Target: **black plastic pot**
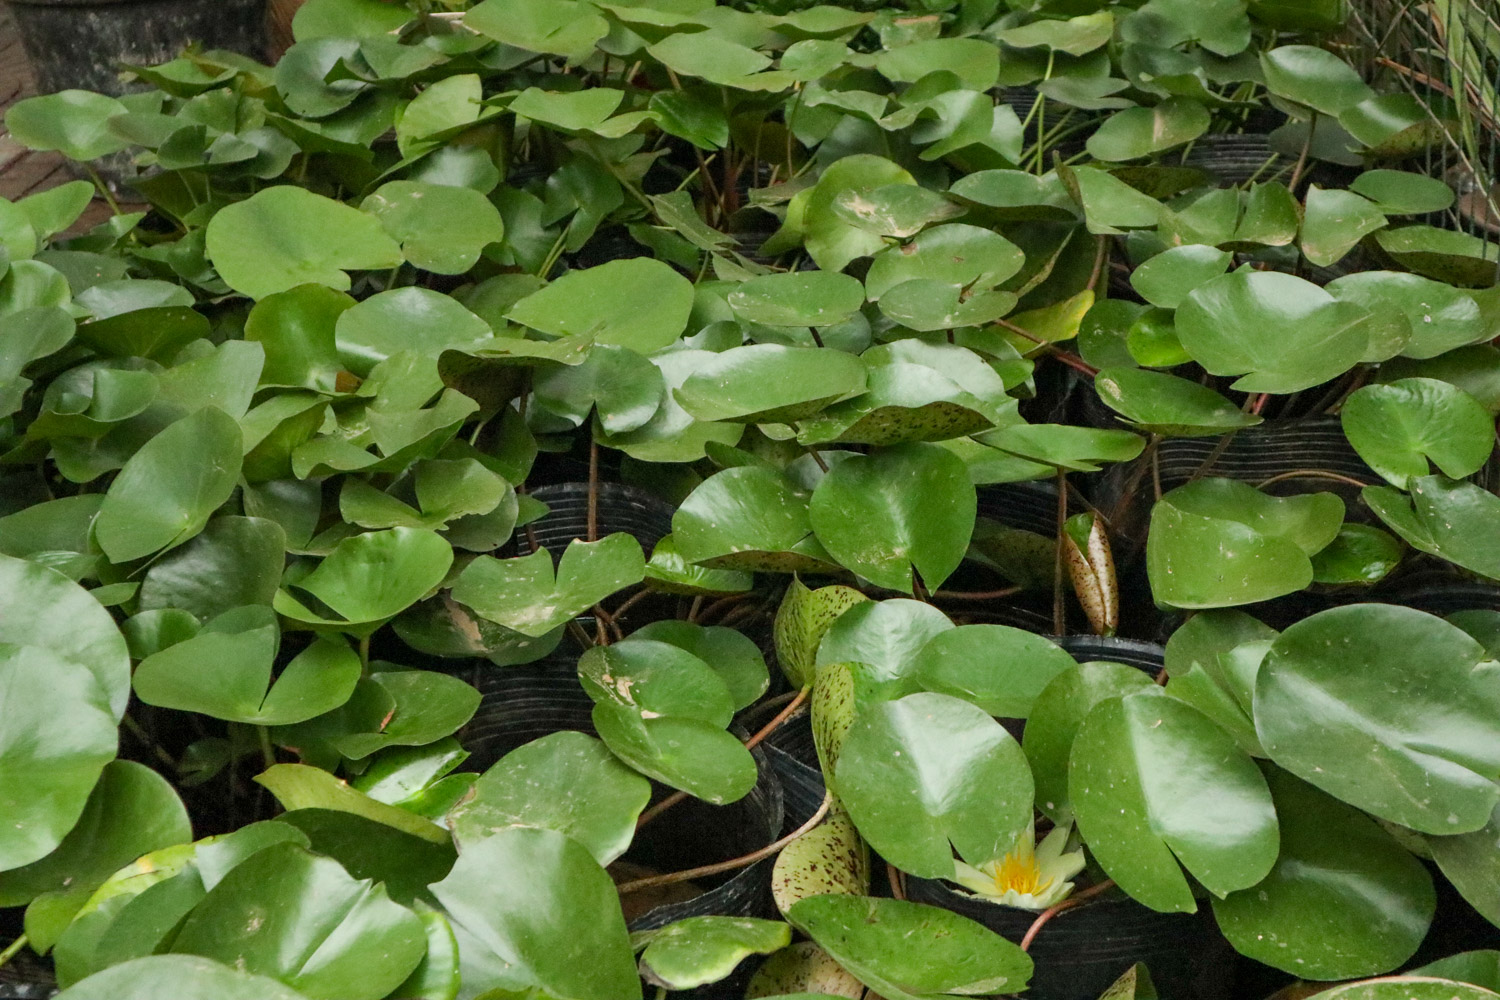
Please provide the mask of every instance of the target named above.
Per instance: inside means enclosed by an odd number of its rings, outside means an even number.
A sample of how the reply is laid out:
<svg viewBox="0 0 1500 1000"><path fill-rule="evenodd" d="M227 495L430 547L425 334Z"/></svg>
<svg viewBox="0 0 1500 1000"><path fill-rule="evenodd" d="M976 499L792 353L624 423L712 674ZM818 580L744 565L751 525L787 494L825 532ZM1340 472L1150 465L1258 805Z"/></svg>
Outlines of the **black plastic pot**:
<svg viewBox="0 0 1500 1000"><path fill-rule="evenodd" d="M225 49L262 59L266 50L265 0L8 0L41 93L73 88L118 95L127 89L119 78L120 64L154 65L173 59L189 42L198 42L206 49Z"/></svg>
<svg viewBox="0 0 1500 1000"><path fill-rule="evenodd" d="M654 494L639 488L617 483L599 483L595 514L596 536L600 538L621 531L636 537L648 557L658 541L671 531L673 506ZM516 543L524 553L534 537L538 547L547 549L559 558L572 540L588 538L589 487L587 483L564 483L535 488L530 495L550 507L548 514L516 533Z"/></svg>
<svg viewBox="0 0 1500 1000"><path fill-rule="evenodd" d="M1368 594L1367 599L1384 603L1399 604L1442 617L1461 611L1482 610L1500 611L1500 585L1467 578L1450 569L1429 569L1405 574L1394 580L1384 583Z"/></svg>
<svg viewBox="0 0 1500 1000"><path fill-rule="evenodd" d="M1134 667L1154 677L1164 666L1165 649L1160 645L1155 643L1123 638L1086 635L1072 635L1061 637L1052 637L1053 641L1080 662L1107 661Z"/></svg>
<svg viewBox="0 0 1500 1000"><path fill-rule="evenodd" d="M1042 928L1028 949L1036 968L1025 996L1030 1000L1095 1000L1138 961L1147 965L1159 995L1177 1000L1226 1000L1231 988L1229 950L1205 904L1197 914L1160 914L1123 896L1107 896L1061 912ZM1020 942L1036 918L1037 913L991 903L939 881L907 877L906 888L909 899L942 907L973 919L1012 941Z"/></svg>
<svg viewBox="0 0 1500 1000"><path fill-rule="evenodd" d="M592 702L578 680L575 657L554 655L530 665L502 668L483 662L461 675L481 692L482 702L473 718L457 736L471 755L464 768L485 771L509 751L555 731L571 730L594 734L591 718ZM753 752L759 769L759 782L742 800L719 807L689 797L647 825L621 861L662 873L690 869L746 855L773 842L782 832L784 816L782 788L770 761L758 748ZM773 912L769 884L774 858L767 858L750 867L693 882L705 892L690 899L657 905L630 920L632 931L653 929L686 917L703 915L766 916ZM658 788L657 799L668 793Z"/></svg>

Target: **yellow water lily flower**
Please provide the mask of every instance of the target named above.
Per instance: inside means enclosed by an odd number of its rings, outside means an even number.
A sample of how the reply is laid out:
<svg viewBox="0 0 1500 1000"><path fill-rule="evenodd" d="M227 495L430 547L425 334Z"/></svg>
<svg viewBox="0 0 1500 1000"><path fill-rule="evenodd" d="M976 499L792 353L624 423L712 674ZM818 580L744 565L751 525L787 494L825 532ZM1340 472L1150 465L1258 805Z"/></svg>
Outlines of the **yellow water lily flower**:
<svg viewBox="0 0 1500 1000"><path fill-rule="evenodd" d="M1085 867L1084 851L1064 852L1071 829L1070 824L1052 828L1039 845L1035 843L1034 829L1030 828L1018 838L1016 848L1002 858L985 862L976 867L956 859L954 881L978 896L1003 905L1035 911L1045 910L1066 898L1075 887L1070 879Z"/></svg>

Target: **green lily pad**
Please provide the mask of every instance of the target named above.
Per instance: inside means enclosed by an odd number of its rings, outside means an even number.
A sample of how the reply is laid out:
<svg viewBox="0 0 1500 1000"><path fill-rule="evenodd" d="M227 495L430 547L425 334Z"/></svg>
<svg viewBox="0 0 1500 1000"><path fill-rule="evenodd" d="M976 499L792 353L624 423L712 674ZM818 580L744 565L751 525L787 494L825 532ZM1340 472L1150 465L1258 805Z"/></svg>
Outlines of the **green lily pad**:
<svg viewBox="0 0 1500 1000"><path fill-rule="evenodd" d="M400 243L406 260L418 268L440 274L462 274L474 266L486 246L500 241L504 235L504 225L498 209L481 192L468 188L404 180L386 183L362 202L361 210L376 217L391 237Z"/></svg>
<svg viewBox="0 0 1500 1000"><path fill-rule="evenodd" d="M326 811L354 816L433 844L446 845L452 840L448 831L416 813L381 802L353 788L327 771L320 768L299 764L275 764L253 779L268 790L288 813L303 811Z"/></svg>
<svg viewBox="0 0 1500 1000"><path fill-rule="evenodd" d="M688 563L677 550L675 539L669 534L658 541L647 564L646 571L647 585L656 590L688 596L738 594L751 590L754 582L753 574L741 571L708 569Z"/></svg>
<svg viewBox="0 0 1500 1000"><path fill-rule="evenodd" d="M1399 564L1406 551L1401 542L1389 533L1368 525L1346 522L1332 542L1313 556L1314 582L1334 585L1351 584L1368 585L1376 583L1388 576Z"/></svg>
<svg viewBox="0 0 1500 1000"><path fill-rule="evenodd" d="M721 678L730 692L736 712L750 706L764 694L769 684L769 672L760 650L752 640L732 628L699 626L693 623L675 620L653 622L631 634L629 638L664 642L694 655L710 666Z"/></svg>
<svg viewBox="0 0 1500 1000"><path fill-rule="evenodd" d="M1037 696L1057 675L1075 667L1072 656L1048 640L1016 628L998 625L967 625L939 632L922 646L912 667L918 681L927 689L962 698L998 718L1027 719Z"/></svg>
<svg viewBox="0 0 1500 1000"><path fill-rule="evenodd" d="M908 243L886 249L875 255L866 278L866 292L872 302L879 300L884 293L907 281L927 279L980 291L993 288L1016 274L1023 264L1024 256L1017 246L995 232L966 224L951 223L926 229ZM920 190L901 185L901 190Z"/></svg>
<svg viewBox="0 0 1500 1000"><path fill-rule="evenodd" d="M607 865L624 853L633 838L637 819L651 797L650 782L617 760L602 743L581 733L558 732L529 743L506 755L476 782L471 793L448 816L457 845L465 852L488 837L517 826L556 830L584 845L601 865Z"/></svg>
<svg viewBox="0 0 1500 1000"><path fill-rule="evenodd" d="M586 1000L640 1000L641 990L628 935L613 882L583 846L556 831L515 827L500 831L463 853L449 876L431 888L449 916L458 942L464 988L482 993L492 990L531 991Z"/></svg>
<svg viewBox="0 0 1500 1000"><path fill-rule="evenodd" d="M1235 272L1209 281L1191 292L1177 311L1176 328L1183 347L1211 374L1241 377L1232 386L1240 391L1288 393L1318 385L1347 371L1363 357L1368 341L1369 311L1354 303L1339 300L1310 282L1279 272Z"/></svg>
<svg viewBox="0 0 1500 1000"><path fill-rule="evenodd" d="M1470 234L1428 226L1414 225L1383 230L1375 234L1374 239L1379 248L1399 265L1421 275L1443 282L1466 287L1488 288L1495 284L1496 268L1492 244Z"/></svg>
<svg viewBox="0 0 1500 1000"><path fill-rule="evenodd" d="M1070 822L1075 815L1069 791L1068 771L1072 748L1080 726L1095 706L1107 700L1148 689L1153 683L1149 675L1132 667L1106 662L1089 662L1058 672L1034 700L1023 736L1022 746L1034 775L1037 807L1057 823Z"/></svg>
<svg viewBox="0 0 1500 1000"><path fill-rule="evenodd" d="M1394 330L1383 338L1383 349L1373 358L1367 354L1365 360L1383 361L1397 353L1409 358L1427 359L1485 338L1488 327L1473 296L1461 290L1421 276L1385 271L1366 271L1338 278L1325 288L1338 299L1358 304L1373 313L1371 348L1375 348L1376 330L1394 324Z"/></svg>
<svg viewBox="0 0 1500 1000"><path fill-rule="evenodd" d="M1206 132L1211 122L1209 113L1200 102L1187 97L1172 97L1151 107L1128 108L1112 115L1087 139L1087 150L1095 159L1114 162L1141 158L1191 142Z"/></svg>
<svg viewBox="0 0 1500 1000"><path fill-rule="evenodd" d="M176 953L202 955L247 972L267 975L294 987L311 999L378 1000L399 985L418 966L427 944L420 920L409 910L389 900L384 887L351 878L336 861L315 856L293 844L280 844L260 851L233 868L189 915L171 946ZM233 932L256 920L254 936Z"/></svg>
<svg viewBox="0 0 1500 1000"><path fill-rule="evenodd" d="M865 366L854 356L830 349L788 347L774 344L759 344L733 348L704 360L673 394L681 407L697 420L762 423L795 421L811 415L837 400L864 390L866 382Z"/></svg>
<svg viewBox="0 0 1500 1000"><path fill-rule="evenodd" d="M974 865L1005 856L1030 821L1033 785L1021 748L986 711L950 695L920 692L898 700L869 705L857 714L838 755L833 784L860 832L880 855L910 874L928 878L952 878L954 850ZM948 776L946 780L933 781L938 772Z"/></svg>
<svg viewBox="0 0 1500 1000"><path fill-rule="evenodd" d="M65 90L58 93L28 98L13 105L4 117L7 130L20 143L30 149L42 151L56 150L70 159L81 161L94 160L126 149L130 144L112 132L108 126L109 120L128 111L125 105L113 97L81 90Z"/></svg>
<svg viewBox="0 0 1500 1000"><path fill-rule="evenodd" d="M307 284L265 297L252 308L245 324L245 339L261 343L265 351L265 362L261 377L262 384L272 386L299 386L327 393L337 391L337 376L342 367L337 353L335 329L338 317L355 305L355 301L344 293L316 284Z"/></svg>
<svg viewBox="0 0 1500 1000"><path fill-rule="evenodd" d="M443 581L454 558L449 544L434 532L412 528L395 528L388 530L363 533L341 541L313 571L292 585L313 597L342 618L330 619L307 607L287 588L278 592L273 603L277 612L291 619L317 626L366 626L389 619L421 598Z"/></svg>
<svg viewBox="0 0 1500 1000"><path fill-rule="evenodd" d="M847 192L835 198L834 209L847 222L878 235L904 239L915 236L930 224L961 215L964 208L937 192L906 184L893 184L866 192L856 190ZM836 46L829 54L843 61L844 47Z"/></svg>
<svg viewBox="0 0 1500 1000"><path fill-rule="evenodd" d="M569 0L486 0L465 13L465 25L487 36L520 49L580 59L594 49L594 44L609 33L609 24L592 5Z"/></svg>
<svg viewBox="0 0 1500 1000"><path fill-rule="evenodd" d="M1100 399L1133 426L1144 431L1177 437L1216 436L1259 424L1263 418L1244 411L1210 388L1170 374L1125 367L1113 367L1099 370L1093 383Z"/></svg>
<svg viewBox="0 0 1500 1000"><path fill-rule="evenodd" d="M808 505L809 518L819 541L838 562L881 586L911 594L914 570L928 589L937 589L961 563L974 525L975 492L961 459L936 445L902 444L867 456L856 456L839 463L821 480Z"/></svg>
<svg viewBox="0 0 1500 1000"><path fill-rule="evenodd" d="M1144 262L1130 274L1130 283L1146 301L1161 308L1176 309L1194 289L1225 273L1233 259L1232 254L1212 246L1196 244L1170 248Z"/></svg>
<svg viewBox="0 0 1500 1000"><path fill-rule="evenodd" d="M668 265L646 257L612 261L600 266L568 273L516 303L507 314L507 319L555 337L586 336L601 344L625 347L644 355L673 343L685 329L693 302L692 285Z"/></svg>
<svg viewBox="0 0 1500 1000"><path fill-rule="evenodd" d="M791 929L786 923L747 917L713 916L696 916L677 921L656 932L641 957L641 972L646 980L669 989L684 990L720 981L730 974L741 961L753 954L768 954L789 945Z"/></svg>
<svg viewBox="0 0 1500 1000"><path fill-rule="evenodd" d="M308 1000L307 996L272 979L232 968L215 961L188 955L153 955L124 963L93 975L58 994L65 1000L149 1000L167 995L178 997L182 1000Z"/></svg>
<svg viewBox="0 0 1500 1000"><path fill-rule="evenodd" d="M844 808L835 802L822 823L781 850L773 868L771 890L778 909L783 915L799 900L812 896L836 893L867 896L870 885L870 860L868 848Z"/></svg>
<svg viewBox="0 0 1500 1000"><path fill-rule="evenodd" d="M1375 94L1356 70L1330 51L1309 45L1284 45L1262 53L1260 60L1267 88L1274 95L1331 116L1337 116Z"/></svg>
<svg viewBox="0 0 1500 1000"><path fill-rule="evenodd" d="M808 195L805 210L805 240L808 252L823 271L840 272L856 258L872 255L886 246L884 238L847 221L835 206L838 202L897 184L914 186L916 182L910 173L888 159L868 154L858 154L842 158L828 166Z"/></svg>
<svg viewBox="0 0 1500 1000"><path fill-rule="evenodd" d="M1183 608L1210 608L1252 603L1300 590L1312 581L1310 557L1332 541L1343 521L1344 505L1337 496L1328 492L1274 499L1245 483L1209 477L1173 490L1154 506L1147 548L1147 567L1153 594L1160 603Z"/></svg>
<svg viewBox="0 0 1500 1000"><path fill-rule="evenodd" d="M1413 547L1493 579L1500 580L1500 535L1494 530L1500 523L1500 498L1474 484L1455 482L1439 475L1408 480L1409 497L1390 487L1367 487L1362 492L1362 499L1392 531Z"/></svg>
<svg viewBox="0 0 1500 1000"><path fill-rule="evenodd" d="M107 556L114 562L125 562L185 543L205 527L212 513L231 496L240 474L241 432L233 418L217 408L207 407L174 423L152 438L127 462L112 484L94 524L95 537Z"/></svg>
<svg viewBox="0 0 1500 1000"><path fill-rule="evenodd" d="M1216 896L1257 884L1270 871L1279 850L1276 813L1264 779L1254 761L1237 747L1230 735L1196 709L1151 689L1096 704L1078 729L1071 752L1068 788L1078 825L1094 859L1136 900L1162 912L1195 912L1196 903L1178 862Z"/></svg>
<svg viewBox="0 0 1500 1000"><path fill-rule="evenodd" d="M1003 428L975 436L976 441L1041 466L1073 471L1098 472L1103 463L1132 461L1141 454L1145 446L1145 439L1129 431L1083 427L1061 424L1023 424Z"/></svg>
<svg viewBox="0 0 1500 1000"><path fill-rule="evenodd" d="M1469 904L1493 924L1500 926L1500 868L1494 848L1500 841L1500 809L1483 827L1468 834L1425 838L1425 842L1439 868Z"/></svg>
<svg viewBox="0 0 1500 1000"><path fill-rule="evenodd" d="M503 560L482 556L470 563L459 576L453 588L454 599L470 607L486 619L531 637L541 637L615 592L642 581L645 559L635 538L619 532L593 543L572 540L554 569L551 553L542 548L527 556Z"/></svg>
<svg viewBox="0 0 1500 1000"><path fill-rule="evenodd" d="M1426 935L1435 907L1433 884L1422 864L1366 815L1275 769L1268 778L1281 828L1281 854L1268 876L1259 885L1213 901L1214 914L1221 930L1240 953L1298 976L1333 980L1384 973L1405 963Z"/></svg>
<svg viewBox="0 0 1500 1000"><path fill-rule="evenodd" d="M1346 400L1340 412L1342 427L1351 444L1369 466L1398 488L1405 488L1410 480L1431 474L1430 462L1447 477L1459 480L1476 472L1487 462L1494 447L1494 419L1474 398L1446 382L1416 378L1360 388Z"/></svg>
<svg viewBox="0 0 1500 1000"><path fill-rule="evenodd" d="M1351 191L1321 188L1313 184L1307 192L1300 246L1310 263L1327 268L1345 257L1365 236L1382 228L1387 224L1386 216L1369 200Z"/></svg>
<svg viewBox="0 0 1500 1000"><path fill-rule="evenodd" d="M745 466L723 470L708 479L683 501L673 518L673 536L683 559L712 568L773 572L826 571L830 558L813 536L808 509L809 493L793 484L782 472L765 466Z"/></svg>
<svg viewBox="0 0 1500 1000"><path fill-rule="evenodd" d="M1396 170L1376 169L1363 172L1350 183L1350 190L1369 199L1384 213L1397 215L1422 214L1444 211L1454 203L1455 196L1451 187L1441 179L1418 173Z"/></svg>
<svg viewBox="0 0 1500 1000"><path fill-rule="evenodd" d="M385 233L377 219L354 208L296 186L282 185L266 188L246 200L229 205L215 214L206 229L206 253L223 280L233 289L256 300L307 283L323 284L345 292L351 287L347 270L389 270L403 261L399 244Z"/></svg>
<svg viewBox="0 0 1500 1000"><path fill-rule="evenodd" d="M600 425L606 435L622 435L639 429L651 421L661 406L666 392L665 382L659 369L650 361L628 348L598 345L581 364L556 366L539 371L532 381L537 405L574 426L580 426L596 411Z"/></svg>
<svg viewBox="0 0 1500 1000"><path fill-rule="evenodd" d="M1017 946L976 922L948 910L913 902L843 895L823 895L802 900L789 911L787 919L810 936L839 963L888 1000L918 1000L938 994L957 993L969 995L1023 990L1032 972L1032 960Z"/></svg>
<svg viewBox="0 0 1500 1000"><path fill-rule="evenodd" d="M865 301L865 291L857 280L847 275L823 271L801 271L755 277L732 291L727 300L735 315L747 322L777 326L799 326L822 327L842 322L858 311Z"/></svg>
<svg viewBox="0 0 1500 1000"><path fill-rule="evenodd" d="M1484 826L1500 798L1500 760L1496 704L1500 702L1500 686L1479 680L1497 673L1483 646L1457 627L1414 609L1374 604L1345 606L1321 612L1290 627L1277 638L1257 677L1254 704L1257 730L1273 761L1332 795L1379 817L1427 834L1462 834ZM1403 652L1422 648L1419 663ZM1436 730L1422 721L1435 718L1444 720Z"/></svg>

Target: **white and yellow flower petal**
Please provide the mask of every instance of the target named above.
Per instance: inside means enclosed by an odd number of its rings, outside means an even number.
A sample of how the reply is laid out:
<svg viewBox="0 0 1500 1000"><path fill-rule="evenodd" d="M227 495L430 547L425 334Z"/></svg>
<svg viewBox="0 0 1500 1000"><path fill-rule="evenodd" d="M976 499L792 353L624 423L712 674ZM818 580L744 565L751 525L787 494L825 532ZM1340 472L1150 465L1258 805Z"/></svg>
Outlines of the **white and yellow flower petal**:
<svg viewBox="0 0 1500 1000"><path fill-rule="evenodd" d="M1016 848L1002 858L985 862L976 867L956 859L954 881L978 896L1003 905L1038 911L1047 909L1066 898L1073 890L1073 883L1068 880L1082 870L1085 864L1083 851L1064 853L1070 831L1068 826L1053 828L1040 845L1035 845L1033 832L1029 830L1018 837Z"/></svg>

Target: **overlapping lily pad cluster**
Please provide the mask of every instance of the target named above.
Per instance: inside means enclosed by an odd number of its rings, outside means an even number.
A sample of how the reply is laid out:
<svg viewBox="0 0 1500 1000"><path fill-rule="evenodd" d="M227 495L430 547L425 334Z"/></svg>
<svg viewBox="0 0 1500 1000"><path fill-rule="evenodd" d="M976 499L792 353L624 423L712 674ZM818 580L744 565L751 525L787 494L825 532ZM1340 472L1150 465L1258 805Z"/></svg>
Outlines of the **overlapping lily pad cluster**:
<svg viewBox="0 0 1500 1000"><path fill-rule="evenodd" d="M97 189L84 180L0 208L0 691L0 906L24 908L29 947L52 956L67 998L618 999L712 984L765 953L752 995L939 996L1021 992L1033 968L1022 948L951 911L872 893L869 850L912 877L957 880L1006 904L1053 906L1071 878L1167 913L1208 907L1241 953L1309 980L1375 976L1407 964L1435 915L1433 865L1486 920L1500 920L1500 610L1466 610L1447 620L1363 595L1414 566L1500 581L1500 499L1484 486L1500 403L1495 247L1448 224L1454 192L1417 168L1454 110L1374 90L1340 54L1338 0L914 0L904 6L677 0L308 0L275 67L212 51L133 71L144 87L121 98L72 91L21 102L6 121L18 141L108 169L115 191L148 203L82 235L66 235ZM731 724L763 702L772 681L757 641L776 607L775 659L810 714L829 797L779 857L772 889L785 921L697 916L631 939L611 876L656 788L730 804L757 784L757 761ZM482 776L458 770L480 694L441 663L505 670L551 656L574 660L598 737L562 731L517 749ZM1306 465L1251 481L1202 474L1242 435L1333 412L1367 479ZM1095 632L1170 636L1162 675L1075 657L1032 631L973 620L973 609L1035 594L1064 633L1075 597ZM595 529L600 478L643 484L676 507L669 535L653 546ZM535 543L535 482L588 481L589 529L556 554ZM1058 527L1047 536L1009 524L979 494L1033 480L1051 489ZM1495 997L1500 985L1479 959L1426 969L1444 997ZM1237 608L1310 591L1331 607L1275 629ZM1217 441L1195 475L1162 489L1163 454L1192 437ZM1336 988L1329 997L1411 997L1406 983ZM737 609L750 635L699 620L703 609ZM1119 581L1151 593L1122 616ZM1151 508L1149 533L1133 539L1128 513ZM1154 995L1133 972L1112 996ZM1019 743L997 719L1028 721Z"/></svg>

